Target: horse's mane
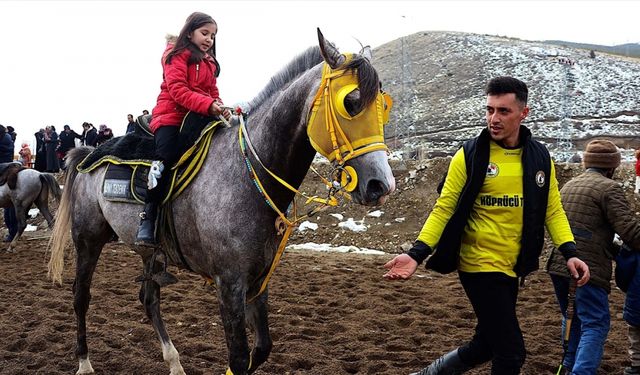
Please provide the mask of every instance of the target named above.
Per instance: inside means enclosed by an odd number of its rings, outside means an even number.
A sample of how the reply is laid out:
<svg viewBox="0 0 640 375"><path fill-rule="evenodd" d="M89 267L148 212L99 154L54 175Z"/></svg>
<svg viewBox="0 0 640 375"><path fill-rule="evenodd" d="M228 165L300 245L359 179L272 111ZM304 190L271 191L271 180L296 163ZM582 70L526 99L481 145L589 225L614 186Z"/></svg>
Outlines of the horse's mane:
<svg viewBox="0 0 640 375"><path fill-rule="evenodd" d="M253 99L249 103L250 108L256 108L265 102L264 101L275 93L279 91L286 85L311 68L323 61L319 46L315 46L309 48L305 51L297 56L281 70L272 77L266 87Z"/></svg>
<svg viewBox="0 0 640 375"><path fill-rule="evenodd" d="M320 47L315 46L309 48L305 51L297 56L281 70L272 77L266 87L253 99L249 103L249 108L256 108L265 102L265 100L282 89L285 86L305 72L323 61L323 58L320 51ZM379 88L379 78L377 73L369 61L361 55L355 55L353 59L347 64L347 69L352 70L357 69L361 99L360 104L364 107L374 101L377 95Z"/></svg>

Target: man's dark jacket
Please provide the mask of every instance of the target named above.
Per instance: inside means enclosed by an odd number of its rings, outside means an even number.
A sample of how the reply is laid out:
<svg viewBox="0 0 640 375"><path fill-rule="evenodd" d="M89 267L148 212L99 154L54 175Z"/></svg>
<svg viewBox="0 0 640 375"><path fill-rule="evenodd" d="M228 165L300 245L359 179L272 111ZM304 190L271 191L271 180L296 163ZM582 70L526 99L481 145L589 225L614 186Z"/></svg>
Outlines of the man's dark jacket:
<svg viewBox="0 0 640 375"><path fill-rule="evenodd" d="M523 195L524 199L521 247L514 270L519 277L523 277L539 268L539 257L543 248L545 221L551 175L551 159L548 151L544 145L532 139L530 130L524 126L520 126L520 143L523 149L522 155L523 173ZM446 225L434 253L427 261L426 267L441 273L449 273L457 270L460 247L463 233L475 201L483 185L489 163L490 145L491 137L486 127L479 136L463 144L467 174L467 180L459 197L457 206L452 216ZM567 259L575 254L575 245L572 241L560 246L560 250ZM542 176L543 180L536 181Z"/></svg>

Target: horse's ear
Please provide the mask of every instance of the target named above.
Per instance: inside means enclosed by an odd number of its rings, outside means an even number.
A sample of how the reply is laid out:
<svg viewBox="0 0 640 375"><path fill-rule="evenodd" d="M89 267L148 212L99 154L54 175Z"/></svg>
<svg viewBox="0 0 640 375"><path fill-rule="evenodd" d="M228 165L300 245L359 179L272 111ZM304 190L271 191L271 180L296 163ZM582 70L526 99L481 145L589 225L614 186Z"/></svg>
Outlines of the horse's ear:
<svg viewBox="0 0 640 375"><path fill-rule="evenodd" d="M317 28L318 37L321 53L324 59L329 66L334 69L340 66L346 60L345 56L341 54L333 44L325 39L319 28Z"/></svg>
<svg viewBox="0 0 640 375"><path fill-rule="evenodd" d="M369 61L371 61L372 57L372 53L371 48L370 46L364 46L360 52L361 55Z"/></svg>

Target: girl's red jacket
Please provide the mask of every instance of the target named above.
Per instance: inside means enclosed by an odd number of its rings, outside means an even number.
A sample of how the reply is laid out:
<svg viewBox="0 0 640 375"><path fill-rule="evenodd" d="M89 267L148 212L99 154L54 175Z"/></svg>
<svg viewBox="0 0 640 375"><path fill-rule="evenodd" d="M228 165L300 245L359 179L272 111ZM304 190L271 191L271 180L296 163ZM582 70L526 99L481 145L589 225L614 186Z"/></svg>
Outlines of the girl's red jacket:
<svg viewBox="0 0 640 375"><path fill-rule="evenodd" d="M170 43L163 54L162 62L163 68L163 81L161 85L161 91L157 99L157 103L152 112L151 130L155 133L156 129L162 126L180 126L187 112L192 111L200 114L207 115L211 104L215 101L221 102L216 82L216 65L212 57L208 55L199 63L188 65L187 62L192 53L187 48L178 54L173 56L169 64L165 64L165 58L174 46Z"/></svg>

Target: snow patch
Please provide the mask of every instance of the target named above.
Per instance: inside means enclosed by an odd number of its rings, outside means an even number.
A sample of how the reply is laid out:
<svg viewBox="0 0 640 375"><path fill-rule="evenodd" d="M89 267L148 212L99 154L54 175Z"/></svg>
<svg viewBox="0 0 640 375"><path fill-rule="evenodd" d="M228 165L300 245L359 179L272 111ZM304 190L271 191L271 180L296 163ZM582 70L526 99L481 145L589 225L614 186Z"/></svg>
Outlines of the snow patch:
<svg viewBox="0 0 640 375"><path fill-rule="evenodd" d="M329 244L318 244L311 242L307 243L301 244L292 244L286 247L287 249L296 250L304 250L324 252L352 253L356 254L377 255L383 255L387 253L379 250L365 248L361 248L354 246L333 246Z"/></svg>
<svg viewBox="0 0 640 375"><path fill-rule="evenodd" d="M384 215L384 211L378 210L374 210L376 211L369 212L367 215L367 216L374 217L378 218L382 216L383 213Z"/></svg>
<svg viewBox="0 0 640 375"><path fill-rule="evenodd" d="M318 224L310 222L311 221L305 221L301 223L298 228L298 231L303 232L306 230L312 230L314 231L318 229Z"/></svg>
<svg viewBox="0 0 640 375"><path fill-rule="evenodd" d="M336 213L332 213L328 215L331 216L339 220L340 221L341 221L345 218L344 217L342 214Z"/></svg>
<svg viewBox="0 0 640 375"><path fill-rule="evenodd" d="M362 232L367 230L366 224L365 226L362 219L362 221L354 221L353 218L349 218L346 222L339 222L338 227L351 230L351 231L358 232Z"/></svg>
<svg viewBox="0 0 640 375"><path fill-rule="evenodd" d="M36 218L39 213L40 212L38 208L33 208L29 210L28 213L29 218L33 219Z"/></svg>

